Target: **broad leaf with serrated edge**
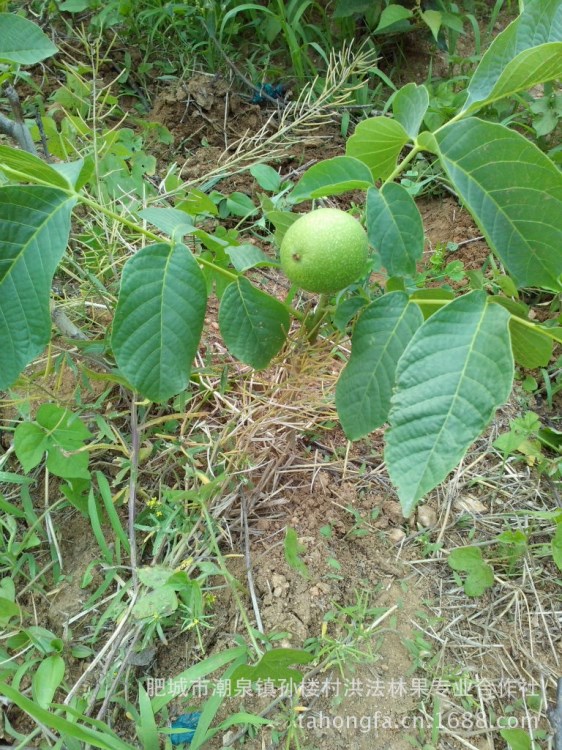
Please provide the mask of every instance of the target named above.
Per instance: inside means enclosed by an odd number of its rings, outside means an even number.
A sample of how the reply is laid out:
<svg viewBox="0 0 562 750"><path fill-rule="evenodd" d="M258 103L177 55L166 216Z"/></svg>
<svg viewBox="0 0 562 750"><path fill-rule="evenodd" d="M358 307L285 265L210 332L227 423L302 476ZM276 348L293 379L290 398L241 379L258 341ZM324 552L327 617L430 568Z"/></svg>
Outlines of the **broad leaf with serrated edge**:
<svg viewBox="0 0 562 750"><path fill-rule="evenodd" d="M472 111L497 97L492 93L502 77L502 96L506 96L550 79L541 77L544 73L541 69L542 52L537 55L533 52L530 57L526 58L527 64L522 67L516 58L522 53L545 44L562 41L562 5L559 0L530 0L519 17L498 35L485 53L472 78L468 88L468 96L462 111ZM509 85L504 85L509 80Z"/></svg>
<svg viewBox="0 0 562 750"><path fill-rule="evenodd" d="M423 85L417 85L414 83L408 83L397 92L393 97L392 106L395 119L402 125L409 137L413 139L417 137L420 127L429 105L429 94L427 88Z"/></svg>
<svg viewBox="0 0 562 750"><path fill-rule="evenodd" d="M519 287L537 286L554 291L562 291L562 175L552 162L532 143L519 134L501 125L474 118L444 126L436 135L441 161L456 190L475 219L491 247L501 260Z"/></svg>
<svg viewBox="0 0 562 750"><path fill-rule="evenodd" d="M222 297L219 312L219 322L220 330L226 345L233 356L257 369L263 369L280 350L284 344L290 323L290 317L287 308L278 300L253 286L247 279L241 277L227 287Z"/></svg>
<svg viewBox="0 0 562 750"><path fill-rule="evenodd" d="M123 269L120 292L113 325L112 346L119 367L134 388L145 397L156 402L162 402L182 391L188 385L191 367L200 339L206 307L206 288L203 274L188 248L181 244L172 246L163 243L145 247L127 261Z"/></svg>
<svg viewBox="0 0 562 750"><path fill-rule="evenodd" d="M53 276L67 245L70 228L71 211L76 201L61 190L40 186L8 186L0 188L0 342L0 391L10 386L25 367L44 349L50 339L51 321L49 306L50 291Z"/></svg>
<svg viewBox="0 0 562 750"><path fill-rule="evenodd" d="M396 167L397 159L402 149L409 139L407 132L400 123L395 120L380 116L365 120L359 123L354 133L346 143L346 154L359 160L368 166L374 179L387 179Z"/></svg>
<svg viewBox="0 0 562 750"><path fill-rule="evenodd" d="M342 426L349 439L356 440L384 424L387 419L394 384L397 363L416 330L424 321L418 306L409 303L408 295L402 292L392 292L374 301L363 311L353 330L351 358L340 377L336 389L336 405Z"/></svg>
<svg viewBox="0 0 562 750"><path fill-rule="evenodd" d="M373 185L373 179L369 168L363 162L349 156L341 156L325 160L309 168L302 176L290 195L290 200L295 203L310 199L340 194L355 189L366 189Z"/></svg>
<svg viewBox="0 0 562 750"><path fill-rule="evenodd" d="M404 187L396 183L386 183L381 189L371 188L367 193L367 231L370 244L376 249L389 276L400 276L413 275L416 270L416 263L423 256L424 238L423 223L418 209L413 199Z"/></svg>
<svg viewBox="0 0 562 750"><path fill-rule="evenodd" d="M470 445L487 426L496 408L508 398L512 385L514 368L508 329L509 313L498 304L488 304L487 295L480 291L474 291L451 302L433 315L417 330L398 363L395 392L392 401L389 419L391 426L387 434L385 457L391 479L397 487L404 514L409 516L420 498L439 484L460 461Z"/></svg>

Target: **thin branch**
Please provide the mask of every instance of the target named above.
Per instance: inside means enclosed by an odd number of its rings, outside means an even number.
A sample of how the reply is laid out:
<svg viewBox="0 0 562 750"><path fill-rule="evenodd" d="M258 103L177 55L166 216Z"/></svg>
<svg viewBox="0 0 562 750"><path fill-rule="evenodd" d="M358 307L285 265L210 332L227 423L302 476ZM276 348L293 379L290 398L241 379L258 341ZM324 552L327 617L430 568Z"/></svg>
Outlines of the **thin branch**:
<svg viewBox="0 0 562 750"><path fill-rule="evenodd" d="M37 156L37 151L26 124L18 94L13 85L5 85L3 91L10 104L15 120L11 120L0 113L0 132L14 139L23 150Z"/></svg>
<svg viewBox="0 0 562 750"><path fill-rule="evenodd" d="M547 709L547 715L553 730L554 746L554 750L562 750L562 677L559 677L557 685L556 704Z"/></svg>
<svg viewBox="0 0 562 750"><path fill-rule="evenodd" d="M130 556L132 571L132 577L133 591L136 592L138 588L136 536L135 528L136 512L136 501L138 474L140 446L140 436L138 424L138 417L137 404L135 398L137 394L133 393L131 399L131 411L130 415L131 435L131 460L129 484L128 525L128 531L130 550Z"/></svg>
<svg viewBox="0 0 562 750"><path fill-rule="evenodd" d="M256 621L256 625L259 632L264 633L263 625L262 621L255 589L252 566L248 523L247 510L247 500L243 495L241 504L242 524L244 533L246 573L248 583L248 587Z"/></svg>

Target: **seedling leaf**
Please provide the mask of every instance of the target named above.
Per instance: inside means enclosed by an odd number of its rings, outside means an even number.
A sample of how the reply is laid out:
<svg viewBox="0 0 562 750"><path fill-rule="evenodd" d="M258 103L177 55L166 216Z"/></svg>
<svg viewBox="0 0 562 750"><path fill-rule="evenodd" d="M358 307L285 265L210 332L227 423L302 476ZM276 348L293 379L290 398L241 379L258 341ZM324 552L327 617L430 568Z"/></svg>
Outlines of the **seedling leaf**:
<svg viewBox="0 0 562 750"><path fill-rule="evenodd" d="M454 549L450 552L447 562L452 569L456 571L467 571L467 576L463 585L464 590L467 595L475 597L480 596L489 588L494 584L494 577L493 568L483 560L481 550L477 547L463 547Z"/></svg>
<svg viewBox="0 0 562 750"><path fill-rule="evenodd" d="M552 539L551 544L551 550L553 559L557 567L562 571L562 519L558 521L556 531Z"/></svg>
<svg viewBox="0 0 562 750"><path fill-rule="evenodd" d="M530 737L523 729L504 729L500 730L500 734L504 740L508 743L509 750L532 750L533 745Z"/></svg>
<svg viewBox="0 0 562 750"><path fill-rule="evenodd" d="M285 558L288 564L305 578L309 578L309 571L301 556L307 549L299 543L296 531L289 526L286 530L284 545Z"/></svg>
<svg viewBox="0 0 562 750"><path fill-rule="evenodd" d="M65 668L65 664L63 659L59 654L54 654L42 660L32 678L32 694L34 699L41 708L47 709L50 705L57 689L61 683L64 676Z"/></svg>

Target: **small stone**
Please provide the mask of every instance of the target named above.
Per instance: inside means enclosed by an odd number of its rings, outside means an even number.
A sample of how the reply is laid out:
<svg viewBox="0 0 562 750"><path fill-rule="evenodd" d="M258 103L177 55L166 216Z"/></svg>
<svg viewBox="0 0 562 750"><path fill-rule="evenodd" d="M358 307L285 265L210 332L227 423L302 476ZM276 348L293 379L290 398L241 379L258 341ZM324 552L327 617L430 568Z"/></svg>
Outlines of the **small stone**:
<svg viewBox="0 0 562 750"><path fill-rule="evenodd" d="M394 528L389 531L387 535L390 540L396 544L400 543L406 536L405 531L401 528Z"/></svg>
<svg viewBox="0 0 562 750"><path fill-rule="evenodd" d="M385 515L392 521L398 524L404 523L404 517L400 503L396 501L392 501L388 500L390 501L385 501L382 505L382 510Z"/></svg>
<svg viewBox="0 0 562 750"><path fill-rule="evenodd" d="M437 521L437 517L436 513L433 509L428 506L424 505L418 509L417 514L417 520L419 525L425 528L428 528L436 525Z"/></svg>
<svg viewBox="0 0 562 750"><path fill-rule="evenodd" d="M487 509L486 505L479 500L469 496L459 498L455 501L453 506L455 510L478 514L485 513Z"/></svg>

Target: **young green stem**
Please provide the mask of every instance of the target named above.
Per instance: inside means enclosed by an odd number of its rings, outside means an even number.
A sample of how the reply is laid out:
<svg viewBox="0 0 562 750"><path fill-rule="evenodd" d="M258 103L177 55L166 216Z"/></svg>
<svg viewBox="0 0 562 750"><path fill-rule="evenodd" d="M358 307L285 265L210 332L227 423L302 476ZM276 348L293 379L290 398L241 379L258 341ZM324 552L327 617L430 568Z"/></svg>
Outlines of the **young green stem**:
<svg viewBox="0 0 562 750"><path fill-rule="evenodd" d="M310 344L315 343L319 330L321 324L328 312L328 307L329 295L324 294L320 294L317 309L307 325L308 332L307 337Z"/></svg>
<svg viewBox="0 0 562 750"><path fill-rule="evenodd" d="M414 146L404 159L399 163L391 174L384 182L385 185L392 182L401 174L404 169L422 150L419 146Z"/></svg>

